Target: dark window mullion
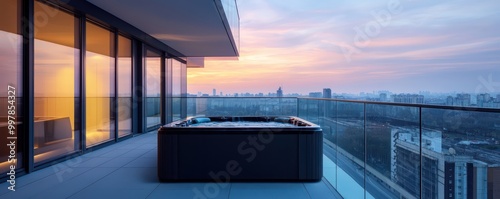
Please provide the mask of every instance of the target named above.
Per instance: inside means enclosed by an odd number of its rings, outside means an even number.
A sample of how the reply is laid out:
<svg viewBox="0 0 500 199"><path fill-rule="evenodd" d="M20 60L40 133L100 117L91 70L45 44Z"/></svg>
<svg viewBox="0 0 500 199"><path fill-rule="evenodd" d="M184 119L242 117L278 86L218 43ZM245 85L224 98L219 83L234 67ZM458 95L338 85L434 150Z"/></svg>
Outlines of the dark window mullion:
<svg viewBox="0 0 500 199"><path fill-rule="evenodd" d="M166 110L165 108L167 103L166 102L166 78L166 60L165 62L166 57L166 53L162 53L161 60L161 64L160 75L161 73L160 80L160 109L161 125L162 125L166 124L167 120Z"/></svg>
<svg viewBox="0 0 500 199"><path fill-rule="evenodd" d="M85 63L86 55L86 39L85 35L86 31L86 24L85 15L81 16L79 21L80 27L79 35L80 47L80 83L80 96L79 100L80 104L79 110L80 122L80 133L81 143L80 148L83 154L86 150L86 91L86 67Z"/></svg>
<svg viewBox="0 0 500 199"><path fill-rule="evenodd" d="M113 45L114 51L114 89L114 99L111 104L113 105L112 108L112 114L114 118L114 128L115 142L117 142L119 137L118 133L119 129L119 122L118 113L119 109L118 92L118 47L118 37L119 35L117 30L113 31L114 39L114 47Z"/></svg>
<svg viewBox="0 0 500 199"><path fill-rule="evenodd" d="M34 95L34 1L28 0L24 0L22 3L22 30L23 41L22 45L23 85L23 96L22 100L23 108L23 113L24 133L21 133L20 138L25 144L22 149L23 155L23 166L28 174L34 170ZM28 137L21 137L25 135Z"/></svg>

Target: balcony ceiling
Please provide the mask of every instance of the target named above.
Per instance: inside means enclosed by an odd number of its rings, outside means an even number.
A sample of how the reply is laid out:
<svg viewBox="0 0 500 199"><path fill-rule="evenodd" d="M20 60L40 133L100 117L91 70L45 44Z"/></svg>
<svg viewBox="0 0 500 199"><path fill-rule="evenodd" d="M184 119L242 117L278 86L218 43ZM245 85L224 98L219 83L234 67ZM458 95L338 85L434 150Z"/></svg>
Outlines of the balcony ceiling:
<svg viewBox="0 0 500 199"><path fill-rule="evenodd" d="M146 0L142 1L134 0L86 0L89 2L116 16L147 33L180 52L188 57L215 57L238 56L232 44L230 35L227 31L220 15L217 6L213 0Z"/></svg>

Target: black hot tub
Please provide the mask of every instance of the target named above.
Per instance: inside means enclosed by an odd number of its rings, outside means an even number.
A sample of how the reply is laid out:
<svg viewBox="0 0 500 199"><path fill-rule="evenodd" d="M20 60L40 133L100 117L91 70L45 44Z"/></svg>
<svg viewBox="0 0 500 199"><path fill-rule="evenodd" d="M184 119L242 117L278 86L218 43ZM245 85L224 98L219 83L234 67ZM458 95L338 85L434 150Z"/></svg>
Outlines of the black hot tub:
<svg viewBox="0 0 500 199"><path fill-rule="evenodd" d="M161 127L158 131L158 176L161 181L214 181L218 182L239 181L319 181L322 177L322 131L319 126L296 117L191 117L184 120L171 123Z"/></svg>

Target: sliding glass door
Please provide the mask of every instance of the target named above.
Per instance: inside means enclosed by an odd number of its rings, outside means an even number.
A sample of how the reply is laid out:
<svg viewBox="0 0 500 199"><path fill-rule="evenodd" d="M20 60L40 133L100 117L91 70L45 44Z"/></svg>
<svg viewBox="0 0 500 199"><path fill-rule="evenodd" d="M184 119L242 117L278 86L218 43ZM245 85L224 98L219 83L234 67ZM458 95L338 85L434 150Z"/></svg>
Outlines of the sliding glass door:
<svg viewBox="0 0 500 199"><path fill-rule="evenodd" d="M118 47L117 51L118 55L117 62L117 89L118 95L117 100L117 107L118 115L117 113L118 131L118 136L121 137L128 135L132 133L132 41L124 36L118 36Z"/></svg>
<svg viewBox="0 0 500 199"><path fill-rule="evenodd" d="M115 57L114 33L91 22L86 22L86 48L85 69L86 109L86 145L87 147L115 139L115 120L114 115L115 77Z"/></svg>
<svg viewBox="0 0 500 199"><path fill-rule="evenodd" d="M151 128L161 124L161 107L160 103L161 81L161 57L160 53L153 50L154 49L146 48L145 57L145 69L144 74L146 87L145 92L146 123L146 128Z"/></svg>
<svg viewBox="0 0 500 199"><path fill-rule="evenodd" d="M3 135L0 139L0 172L4 174L9 172L11 164L17 168L21 168L22 164L22 156L19 143L17 136L23 132L22 125L22 99L23 95L22 84L22 37L20 32L21 10L21 0L5 0L0 7L0 72L0 135ZM14 161L12 154L16 157L18 161ZM11 141L16 142L11 146Z"/></svg>
<svg viewBox="0 0 500 199"><path fill-rule="evenodd" d="M43 3L36 1L34 13L50 13L50 17L45 20L35 20L35 27L34 32L35 36L34 47L34 151L35 156L34 159L36 165L80 150L80 120L79 116L80 100L80 70L79 19L72 14L66 12Z"/></svg>

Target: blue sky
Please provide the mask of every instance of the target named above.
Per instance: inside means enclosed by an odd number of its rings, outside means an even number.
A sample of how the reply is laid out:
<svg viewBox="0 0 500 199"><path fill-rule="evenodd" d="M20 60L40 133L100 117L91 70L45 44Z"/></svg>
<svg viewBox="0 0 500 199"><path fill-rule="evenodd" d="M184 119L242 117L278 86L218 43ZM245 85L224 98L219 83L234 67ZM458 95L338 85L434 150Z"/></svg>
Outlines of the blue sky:
<svg viewBox="0 0 500 199"><path fill-rule="evenodd" d="M306 93L328 87L334 92L358 93L364 91L389 90L395 92L416 92L420 91L443 92L500 92L500 0L466 1L395 0L349 1L328 0L316 1L292 0L247 0L237 2L239 7L241 40L239 61L207 61L204 69L188 69L188 92L195 93L199 91L210 93L215 88L225 93L246 92L274 92L281 85L286 93Z"/></svg>

